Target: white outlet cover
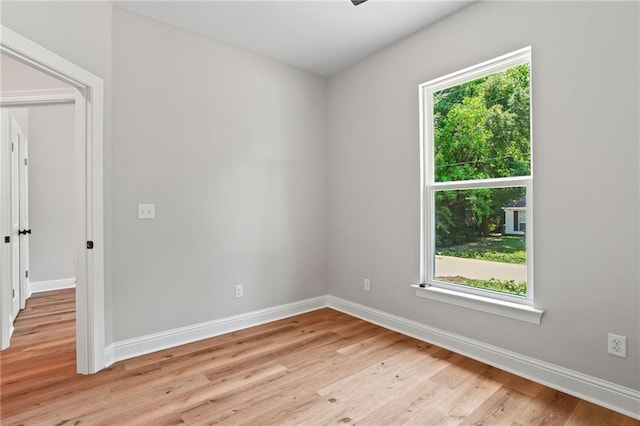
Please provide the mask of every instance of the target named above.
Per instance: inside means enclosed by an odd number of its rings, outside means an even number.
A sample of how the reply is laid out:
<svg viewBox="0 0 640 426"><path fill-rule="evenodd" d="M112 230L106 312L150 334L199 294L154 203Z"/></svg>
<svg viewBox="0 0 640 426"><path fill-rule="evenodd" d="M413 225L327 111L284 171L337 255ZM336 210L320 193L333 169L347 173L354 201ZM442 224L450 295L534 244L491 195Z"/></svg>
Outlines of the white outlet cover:
<svg viewBox="0 0 640 426"><path fill-rule="evenodd" d="M150 204L146 203L148 204L138 204L138 219L155 219L155 204Z"/></svg>
<svg viewBox="0 0 640 426"><path fill-rule="evenodd" d="M608 352L609 354L623 358L627 358L627 340L626 336L622 336L609 333L608 336Z"/></svg>

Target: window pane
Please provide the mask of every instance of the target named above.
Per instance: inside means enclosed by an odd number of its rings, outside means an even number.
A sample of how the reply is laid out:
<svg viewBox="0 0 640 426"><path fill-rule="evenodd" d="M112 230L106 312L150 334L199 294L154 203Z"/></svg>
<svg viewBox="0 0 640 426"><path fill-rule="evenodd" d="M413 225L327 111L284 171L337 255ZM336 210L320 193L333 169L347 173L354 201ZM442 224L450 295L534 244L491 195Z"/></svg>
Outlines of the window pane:
<svg viewBox="0 0 640 426"><path fill-rule="evenodd" d="M530 64L525 64L433 93L434 133L434 150L435 182L441 182L530 175Z"/></svg>
<svg viewBox="0 0 640 426"><path fill-rule="evenodd" d="M454 190L444 190L435 192L435 280L443 282L481 288L515 295L526 296L527 275L526 256L526 187L511 187L505 188Z"/></svg>

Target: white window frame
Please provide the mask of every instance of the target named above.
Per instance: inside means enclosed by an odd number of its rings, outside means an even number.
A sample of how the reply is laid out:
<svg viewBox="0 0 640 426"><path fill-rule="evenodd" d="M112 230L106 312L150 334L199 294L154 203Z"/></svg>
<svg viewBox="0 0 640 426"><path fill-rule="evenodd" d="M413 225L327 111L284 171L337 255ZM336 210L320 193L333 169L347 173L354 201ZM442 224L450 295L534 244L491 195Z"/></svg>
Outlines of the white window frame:
<svg viewBox="0 0 640 426"><path fill-rule="evenodd" d="M414 286L418 296L434 299L539 324L543 311L533 307L534 300L533 283L533 162L531 162L531 175L525 176L444 182L435 182L434 169L433 93L524 64L531 64L531 46L516 51L482 63L424 83L419 86L420 103L421 151L421 230L420 243L421 249L420 284ZM527 263L527 295L520 296L439 281L435 279L435 195L437 191L488 188L503 188L516 186L525 187L527 200L527 224L526 241Z"/></svg>

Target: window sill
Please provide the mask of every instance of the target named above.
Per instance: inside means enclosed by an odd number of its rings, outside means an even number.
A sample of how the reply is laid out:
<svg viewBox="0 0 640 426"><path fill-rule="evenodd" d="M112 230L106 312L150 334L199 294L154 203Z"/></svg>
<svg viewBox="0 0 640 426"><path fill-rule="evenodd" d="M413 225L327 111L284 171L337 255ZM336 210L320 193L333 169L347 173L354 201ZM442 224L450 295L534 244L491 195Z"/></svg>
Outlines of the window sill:
<svg viewBox="0 0 640 426"><path fill-rule="evenodd" d="M530 323L540 325L544 311L531 306L474 295L445 289L432 286L422 287L416 284L410 286L415 288L416 296L471 309Z"/></svg>

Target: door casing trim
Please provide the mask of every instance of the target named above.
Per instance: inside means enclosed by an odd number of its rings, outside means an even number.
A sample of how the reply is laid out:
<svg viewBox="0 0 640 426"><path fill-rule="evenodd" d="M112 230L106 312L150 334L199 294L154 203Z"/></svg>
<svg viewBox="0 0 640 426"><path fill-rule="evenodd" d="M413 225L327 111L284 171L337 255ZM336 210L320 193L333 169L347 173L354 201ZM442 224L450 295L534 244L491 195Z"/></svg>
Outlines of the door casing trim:
<svg viewBox="0 0 640 426"><path fill-rule="evenodd" d="M8 28L0 24L0 51L21 62L67 83L74 88L74 100L76 107L75 180L78 185L77 199L78 223L76 241L77 270L76 307L76 330L77 372L81 374L92 374L104 368L105 364L104 254L103 183L103 156L104 84L102 79ZM8 334L10 327L4 314L0 320L0 329L2 344L8 343ZM0 290L0 305L4 313L7 302L7 283L3 281ZM0 258L3 266L7 263L6 249L3 245ZM87 241L93 241L93 249L87 249Z"/></svg>

